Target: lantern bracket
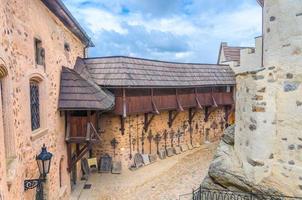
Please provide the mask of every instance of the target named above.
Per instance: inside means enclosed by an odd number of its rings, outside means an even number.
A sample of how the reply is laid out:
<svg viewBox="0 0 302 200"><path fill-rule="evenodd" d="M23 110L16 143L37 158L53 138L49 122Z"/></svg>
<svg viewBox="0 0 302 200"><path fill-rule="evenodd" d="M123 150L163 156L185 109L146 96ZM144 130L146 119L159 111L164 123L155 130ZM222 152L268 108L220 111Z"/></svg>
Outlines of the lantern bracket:
<svg viewBox="0 0 302 200"><path fill-rule="evenodd" d="M33 189L37 187L41 184L42 184L43 181L45 181L45 179L31 179L27 180L24 180L24 189L25 191L31 189Z"/></svg>

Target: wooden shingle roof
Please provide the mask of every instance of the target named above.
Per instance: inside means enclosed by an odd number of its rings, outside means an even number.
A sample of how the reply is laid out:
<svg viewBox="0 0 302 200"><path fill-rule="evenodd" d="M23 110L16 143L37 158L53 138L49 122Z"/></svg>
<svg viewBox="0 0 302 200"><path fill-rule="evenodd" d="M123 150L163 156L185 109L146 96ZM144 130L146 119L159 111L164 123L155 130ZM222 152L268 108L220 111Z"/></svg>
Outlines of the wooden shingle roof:
<svg viewBox="0 0 302 200"><path fill-rule="evenodd" d="M61 74L60 92L59 101L59 109L62 110L108 110L112 108L114 104L114 97L111 93L101 89L100 87L89 81L85 79L73 70L63 66Z"/></svg>
<svg viewBox="0 0 302 200"><path fill-rule="evenodd" d="M97 84L101 86L108 87L168 87L172 88L181 87L198 87L218 85L235 85L235 78L234 73L228 65L208 64L179 63L173 62L168 62L135 58L119 56L114 57L90 58L84 59L82 63L85 67L85 71L82 67L74 67L80 69L81 69L81 74L84 70L87 75L88 72L90 78Z"/></svg>

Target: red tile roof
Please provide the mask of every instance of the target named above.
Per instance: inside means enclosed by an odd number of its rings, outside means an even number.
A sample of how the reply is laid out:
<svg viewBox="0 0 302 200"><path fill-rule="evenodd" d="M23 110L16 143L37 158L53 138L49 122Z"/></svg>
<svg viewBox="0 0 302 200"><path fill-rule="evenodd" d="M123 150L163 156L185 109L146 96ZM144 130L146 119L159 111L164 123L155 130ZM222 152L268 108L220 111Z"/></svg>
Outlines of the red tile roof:
<svg viewBox="0 0 302 200"><path fill-rule="evenodd" d="M222 49L224 53L225 59L225 61L235 61L239 63L240 61L240 50L244 48L245 47L237 47L223 46Z"/></svg>

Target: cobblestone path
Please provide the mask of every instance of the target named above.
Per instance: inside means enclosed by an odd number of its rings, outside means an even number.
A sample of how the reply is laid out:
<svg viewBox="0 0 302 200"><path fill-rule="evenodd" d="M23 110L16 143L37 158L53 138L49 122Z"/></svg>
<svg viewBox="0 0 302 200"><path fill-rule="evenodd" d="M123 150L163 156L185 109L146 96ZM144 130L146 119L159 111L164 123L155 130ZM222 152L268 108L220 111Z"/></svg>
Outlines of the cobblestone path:
<svg viewBox="0 0 302 200"><path fill-rule="evenodd" d="M91 189L87 190L79 189L83 187L84 182L80 183L72 195L72 200L78 199L79 200L149 200L174 200L179 199L179 195L192 192L192 188L197 188L207 173L208 168L217 147L217 143L203 145L197 149L185 152L185 153L162 160L133 172L125 169L121 175L103 174L95 174L90 177L87 183L92 184ZM185 196L181 200L187 199Z"/></svg>

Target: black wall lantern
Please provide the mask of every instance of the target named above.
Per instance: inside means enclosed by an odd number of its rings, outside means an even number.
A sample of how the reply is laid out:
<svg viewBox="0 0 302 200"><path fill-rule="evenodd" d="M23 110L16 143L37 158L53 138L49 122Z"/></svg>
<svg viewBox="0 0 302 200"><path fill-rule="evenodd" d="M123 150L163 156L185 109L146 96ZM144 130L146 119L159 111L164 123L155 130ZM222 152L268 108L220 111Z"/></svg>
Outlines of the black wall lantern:
<svg viewBox="0 0 302 200"><path fill-rule="evenodd" d="M43 184L41 183L45 182L47 174L48 174L50 169L52 156L53 156L52 153L48 152L47 151L45 144L44 143L40 154L36 156L36 159L40 174L40 177L37 179L24 180L24 189L25 191L29 189L37 188L36 199L39 200L43 200Z"/></svg>

